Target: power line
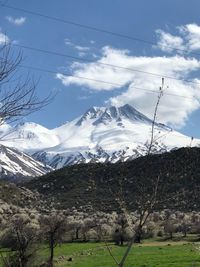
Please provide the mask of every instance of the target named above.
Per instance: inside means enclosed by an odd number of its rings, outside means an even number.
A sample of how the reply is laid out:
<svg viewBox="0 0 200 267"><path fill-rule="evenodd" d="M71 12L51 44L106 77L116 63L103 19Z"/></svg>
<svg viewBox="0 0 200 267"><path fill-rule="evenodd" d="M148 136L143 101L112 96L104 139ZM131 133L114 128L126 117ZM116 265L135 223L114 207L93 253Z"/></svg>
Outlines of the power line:
<svg viewBox="0 0 200 267"><path fill-rule="evenodd" d="M117 83L104 81L105 80L99 80L87 77L75 75L73 75L69 73L63 72L59 72L59 74L61 74L65 76L72 77L79 79L81 79L95 82L100 83L106 84L119 87L124 87L124 84ZM21 65L20 63L19 67L27 69L30 69L42 72L53 74L58 74L58 72L51 70L45 69L43 68L26 65ZM172 96L179 97L192 100L197 99L195 100L200 101L195 97L189 97L177 94L167 93L164 94L167 95ZM146 91L150 93L158 93L158 91L144 88L134 86L130 86L133 88L137 90L141 90Z"/></svg>
<svg viewBox="0 0 200 267"><path fill-rule="evenodd" d="M70 20L66 20L61 18L55 17L48 15L43 14L38 12L36 12L22 8L17 7L2 3L2 7L6 7L6 8L15 10L34 15L59 22L72 25L78 27L84 28L95 31L104 33L109 34L123 38L146 43L151 43L153 46L156 43L133 37L123 34L115 32L110 31L105 29L99 28L92 26L87 25L75 22Z"/></svg>
<svg viewBox="0 0 200 267"><path fill-rule="evenodd" d="M140 38L135 37L120 33L115 32L105 29L80 23L75 22L70 20L67 20L60 18L52 16L29 10L26 9L13 6L7 4L2 2L1 5L2 7L18 11L33 15L45 18L51 20L67 24L86 29L107 34L118 37L128 39L134 41L140 42L151 45L156 46L157 46L157 43L152 41L147 40ZM171 46L167 45L163 45L164 47L172 49L176 51L183 52L188 54L188 52L189 51L185 49L175 48ZM200 56L200 53L193 52L189 52L189 53L193 55Z"/></svg>
<svg viewBox="0 0 200 267"><path fill-rule="evenodd" d="M26 49L31 50L42 53L58 56L69 58L80 61L86 62L93 63L104 66L127 70L132 72L136 72L150 75L163 78L181 81L188 83L190 83L200 85L200 83L190 80L178 78L174 77L151 72L145 71L138 69L134 69L117 65L106 63L101 62L97 61L96 62L90 59L83 58L61 53L54 51L38 48L32 47L25 45L13 44L11 43L12 46L18 47Z"/></svg>
<svg viewBox="0 0 200 267"><path fill-rule="evenodd" d="M80 58L81 57L76 57L71 55L59 53L59 52L52 51L39 48L32 47L23 45L16 44L12 44L12 46L14 46L23 48L39 52L43 53L50 54L58 56L61 56L73 59L80 61L93 63L110 67L114 67L116 68L128 70L133 72L137 72L154 76L159 77L164 77L164 78L176 80L181 81L188 83L196 84L200 85L200 83L191 80L183 79L165 75L150 72L137 69L134 69L117 65L107 63L99 62L94 62L93 60ZM15 7L6 5L7 4L2 4L3 7L6 7L14 9L25 12L28 12L34 15L43 16L47 18L52 18L64 22L68 23L68 21L61 19L48 16L38 13ZM129 35L129 37L134 39L135 40L140 40L142 41L149 42L144 40L131 37ZM98 28L87 26L88 27L93 29L97 29ZM196 54L200 56L200 54L196 53ZM77 25L80 25L76 23L74 23ZM85 28L85 25L83 25L84 26Z"/></svg>
<svg viewBox="0 0 200 267"><path fill-rule="evenodd" d="M65 76L78 78L79 79L83 79L106 84L118 86L122 87L123 86L122 84L107 82L102 80L98 80L86 77L72 75L68 73L59 73ZM30 66L24 65L19 65L19 67L36 70L37 71L53 74L57 74L58 72L37 67ZM187 136L182 136L178 134L174 134L175 133L171 130L165 134L161 136L158 136L157 139L164 138L169 134L173 132L173 136L177 136L177 137L186 139L187 138L191 138ZM131 87L137 90L141 90L146 91L149 93L154 93L158 94L158 91L154 90L147 89L139 87L133 86ZM195 100L199 101L198 99L194 97L192 98L180 95L168 93L165 93L165 95L173 96L178 97L180 97L192 100L197 99ZM3 140L1 141L7 141L5 140L7 139ZM18 140L16 137L15 140ZM192 139L197 139L195 138L194 138Z"/></svg>
<svg viewBox="0 0 200 267"><path fill-rule="evenodd" d="M137 41L148 43L152 45L154 44L155 46L155 43L145 40L126 35L114 32L109 31L102 29L86 25L77 23L59 18L50 16L43 14L24 9L16 7L1 3L2 7L6 7L10 9L12 9L24 12L34 15L61 22L84 28L91 29L91 30L100 31L104 33L110 34L125 38L131 39ZM124 69L131 71L152 75L159 77L166 77L164 78L179 80L190 83L200 84L200 83L188 80L162 75L135 69L128 68L120 66L104 63L98 62L98 64ZM79 58L69 55L67 55L56 52L46 50L27 46L19 45L15 44L15 46L16 46L37 51L45 53L51 54L68 57L71 58L78 60L90 62L94 62L92 60ZM72 75L68 73L60 73L66 76L73 77L80 79L83 79L101 83L108 84L121 87L125 85L99 80L93 79L91 78ZM57 72L36 67L30 66L20 65L20 67L32 69L39 71L48 73L57 74ZM193 97L188 97L180 95L175 94L165 93L165 95L167 95L185 98L193 100L195 99L198 100L197 98ZM146 91L153 93L157 93L157 91L132 86L134 89ZM196 53L192 54L200 55L200 54ZM189 52L185 50L184 50L180 50L182 51Z"/></svg>

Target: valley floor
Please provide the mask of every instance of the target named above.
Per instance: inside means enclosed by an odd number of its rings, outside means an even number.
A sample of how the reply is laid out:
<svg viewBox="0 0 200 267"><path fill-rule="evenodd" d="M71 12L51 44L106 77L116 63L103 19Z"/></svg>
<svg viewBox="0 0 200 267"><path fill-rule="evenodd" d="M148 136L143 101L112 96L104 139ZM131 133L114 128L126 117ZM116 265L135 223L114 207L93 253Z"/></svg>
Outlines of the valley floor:
<svg viewBox="0 0 200 267"><path fill-rule="evenodd" d="M168 241L148 240L139 245L134 245L129 256L125 265L125 267L173 267L200 267L200 242L188 242L187 240L173 241ZM59 246L55 249L55 266L58 267L114 267L116 266L107 249L105 243L97 243L89 242L87 243L70 243ZM117 259L120 259L126 247L119 247L109 243L110 248ZM40 261L48 257L48 250L45 246L41 251L40 256L36 259Z"/></svg>

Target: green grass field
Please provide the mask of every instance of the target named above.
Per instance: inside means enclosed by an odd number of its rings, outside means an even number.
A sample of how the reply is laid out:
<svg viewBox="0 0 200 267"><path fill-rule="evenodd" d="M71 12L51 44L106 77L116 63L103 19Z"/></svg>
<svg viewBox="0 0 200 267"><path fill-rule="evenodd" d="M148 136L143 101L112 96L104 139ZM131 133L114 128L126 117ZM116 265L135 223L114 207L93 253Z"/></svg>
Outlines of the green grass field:
<svg viewBox="0 0 200 267"><path fill-rule="evenodd" d="M200 243L196 242L194 243L190 243L182 241L175 241L171 242L167 241L160 242L153 240L149 240L140 245L134 245L127 259L125 266L128 267L188 267L200 267ZM105 243L72 243L64 244L55 248L55 267L115 267L116 266L107 249ZM110 248L117 259L120 259L126 247L119 247L109 243ZM43 247L38 255L34 261L40 263L49 256L47 247ZM72 261L69 261L69 258L72 258Z"/></svg>
<svg viewBox="0 0 200 267"><path fill-rule="evenodd" d="M127 267L167 267L171 266L176 267L200 267L200 244L196 243L172 242L155 242L157 241L150 242L148 241L141 245L137 245L133 247L125 265ZM112 267L116 266L107 249L104 243L73 243L71 244L65 244L60 247L57 247L55 251L56 267L65 267L69 266L74 267ZM110 244L113 253L117 259L120 259L126 247L118 247ZM43 250L43 257L47 256L48 250ZM67 261L71 256L72 262Z"/></svg>

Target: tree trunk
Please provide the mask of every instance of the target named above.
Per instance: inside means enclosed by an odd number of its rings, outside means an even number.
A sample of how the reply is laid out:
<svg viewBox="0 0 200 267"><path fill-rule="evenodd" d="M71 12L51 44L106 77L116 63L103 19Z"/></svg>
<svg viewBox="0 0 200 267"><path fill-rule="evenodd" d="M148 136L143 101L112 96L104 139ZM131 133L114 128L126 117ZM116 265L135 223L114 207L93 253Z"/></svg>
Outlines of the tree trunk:
<svg viewBox="0 0 200 267"><path fill-rule="evenodd" d="M27 258L24 256L22 256L21 259L21 267L27 267L28 265L27 266L28 263Z"/></svg>
<svg viewBox="0 0 200 267"><path fill-rule="evenodd" d="M170 237L171 241L173 238L173 234L174 233L170 232Z"/></svg>
<svg viewBox="0 0 200 267"><path fill-rule="evenodd" d="M120 245L123 246L124 242L123 236L121 234L120 239Z"/></svg>
<svg viewBox="0 0 200 267"><path fill-rule="evenodd" d="M54 236L52 232L50 235L50 245L49 243L50 247L50 257L49 261L50 267L53 266L54 252Z"/></svg>
<svg viewBox="0 0 200 267"><path fill-rule="evenodd" d="M20 251L19 260L20 267L27 267L27 261L28 261L26 256L25 255L25 250L21 249L23 250Z"/></svg>
<svg viewBox="0 0 200 267"><path fill-rule="evenodd" d="M141 243L141 236L139 235L138 234L135 238L134 243Z"/></svg>
<svg viewBox="0 0 200 267"><path fill-rule="evenodd" d="M79 238L79 229L77 227L75 235L77 237L75 237L77 241Z"/></svg>
<svg viewBox="0 0 200 267"><path fill-rule="evenodd" d="M138 228L135 235L134 242L135 243L141 243L141 239L142 231L139 226Z"/></svg>

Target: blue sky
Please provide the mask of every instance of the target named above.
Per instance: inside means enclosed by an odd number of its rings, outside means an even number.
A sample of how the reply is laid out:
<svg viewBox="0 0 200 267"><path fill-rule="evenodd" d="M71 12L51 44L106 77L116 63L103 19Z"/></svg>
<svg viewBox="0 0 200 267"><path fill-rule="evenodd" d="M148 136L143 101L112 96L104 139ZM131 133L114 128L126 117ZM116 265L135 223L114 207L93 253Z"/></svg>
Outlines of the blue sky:
<svg viewBox="0 0 200 267"><path fill-rule="evenodd" d="M36 16L4 7L0 7L0 32L7 35L10 41L22 45L53 51L78 57L93 60L93 64L83 62L78 64L66 57L51 55L23 49L24 60L23 64L50 70L56 73L69 72L73 75L82 76L114 83L119 83L123 86L107 86L101 83L79 80L48 73L22 69L20 70L24 75L28 72L40 81L37 89L40 96L44 96L51 92L58 92L56 98L48 107L29 116L25 120L39 123L49 128L55 127L80 115L91 106L99 106L115 104L122 105L128 102L150 117L156 101L156 94L135 90L134 86L151 90L158 90L162 78L149 75L131 74L125 70L99 66L99 62L109 64L117 65L183 79L191 79L197 83L192 85L181 81L165 79L165 93L161 103L158 119L173 126L186 134L200 138L199 122L200 112L199 106L200 60L200 31L200 19L199 14L200 4L198 0L185 1L179 0L162 1L130 0L76 0L42 1L8 0L8 5L79 23L146 40L158 44L156 46L90 30ZM170 96L166 93L182 95L186 98ZM189 51L184 54L176 48Z"/></svg>

